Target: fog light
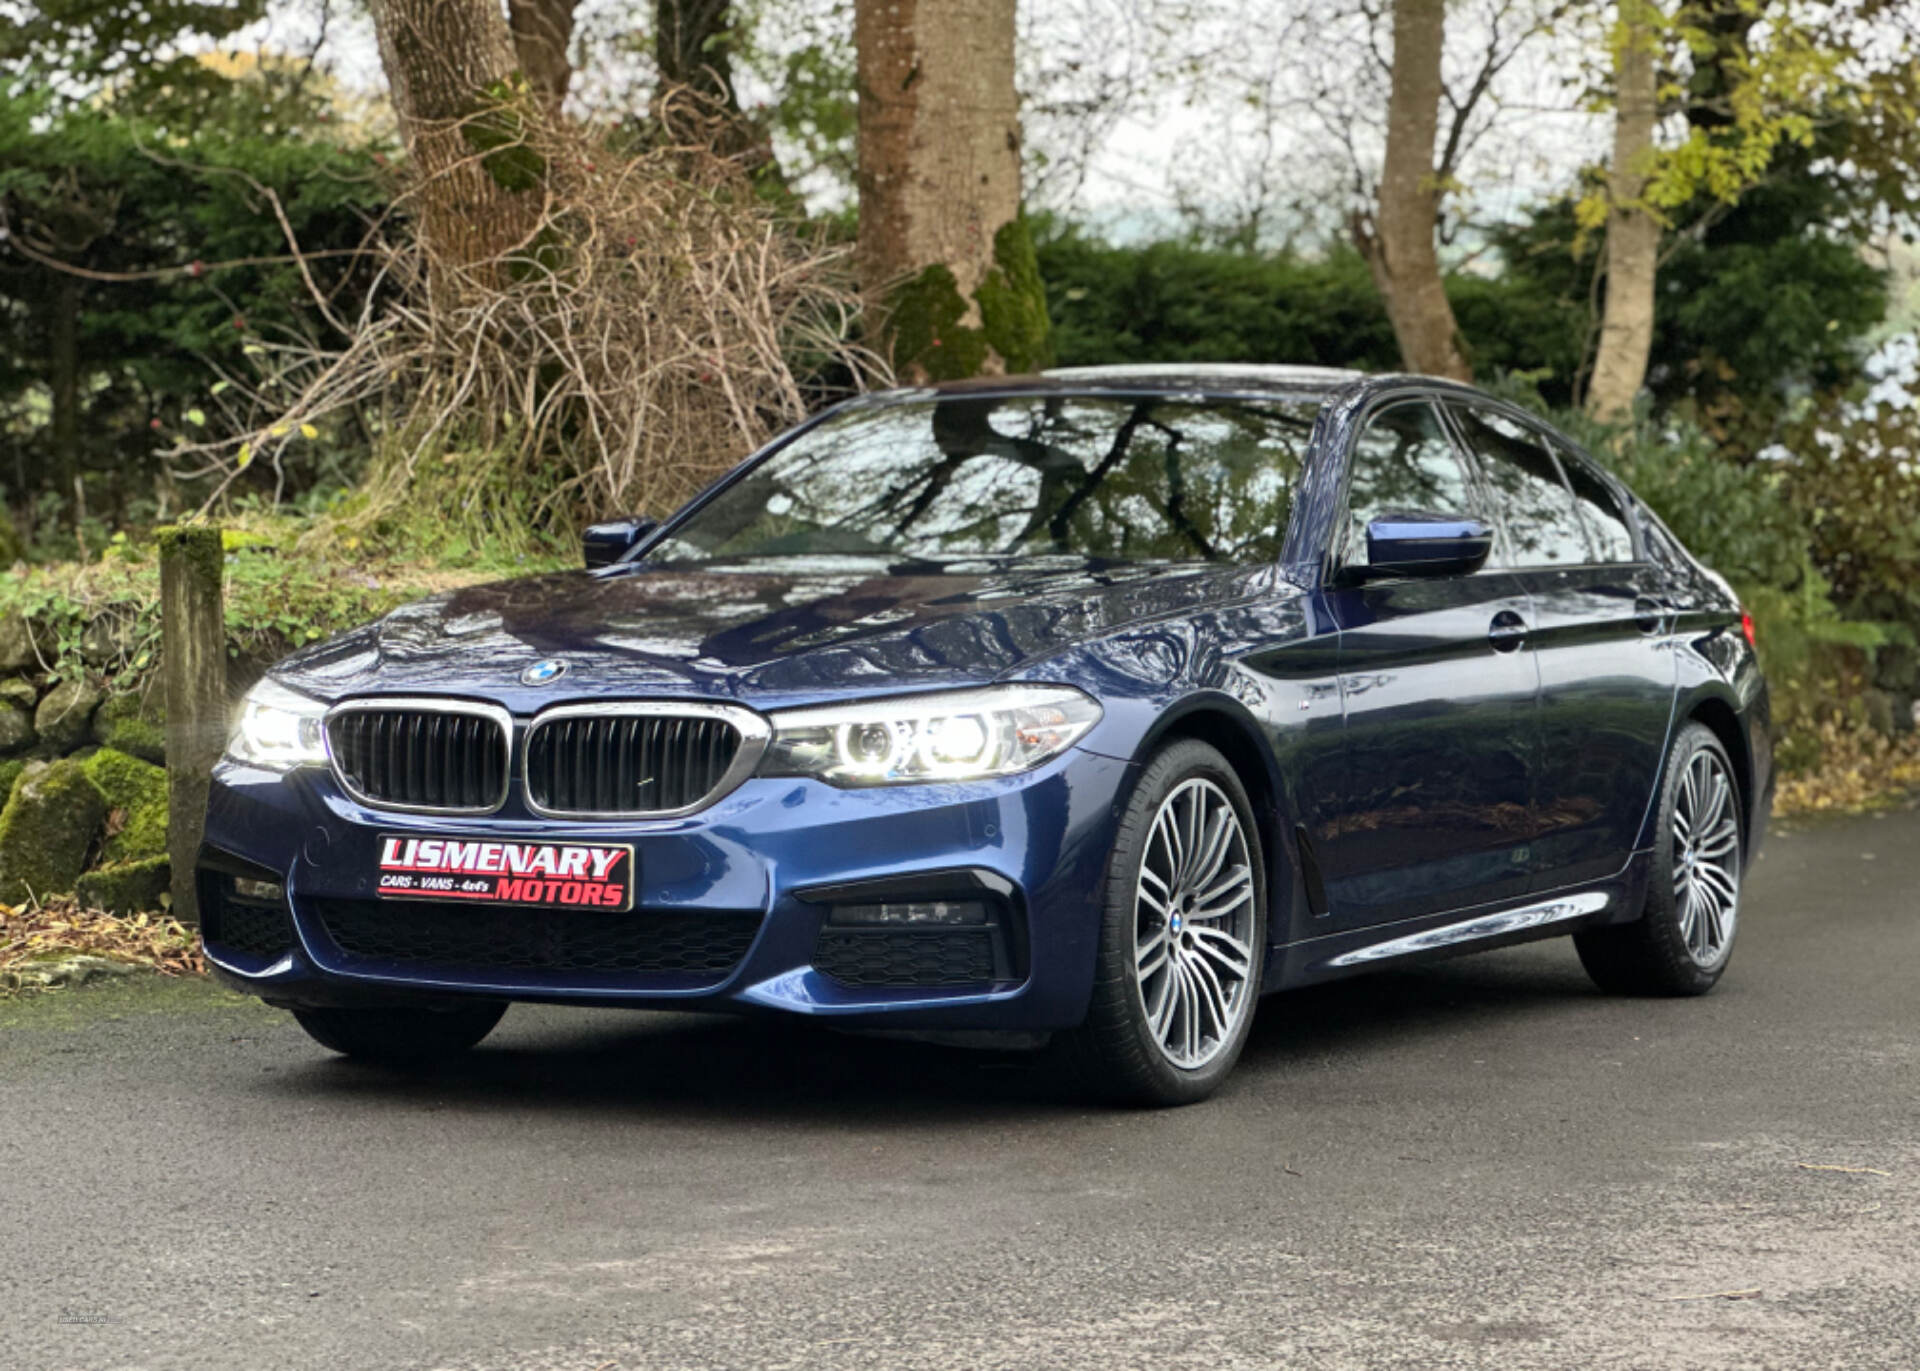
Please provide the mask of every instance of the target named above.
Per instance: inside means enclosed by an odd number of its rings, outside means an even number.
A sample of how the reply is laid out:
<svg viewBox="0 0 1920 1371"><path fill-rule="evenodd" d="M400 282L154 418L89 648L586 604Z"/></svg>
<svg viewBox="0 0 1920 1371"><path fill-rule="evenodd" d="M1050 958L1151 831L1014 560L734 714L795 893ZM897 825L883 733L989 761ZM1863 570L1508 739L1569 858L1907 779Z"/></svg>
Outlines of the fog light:
<svg viewBox="0 0 1920 1371"><path fill-rule="evenodd" d="M842 905L832 906L828 923L841 926L979 926L988 923L987 905L980 901L913 901Z"/></svg>
<svg viewBox="0 0 1920 1371"><path fill-rule="evenodd" d="M236 897L250 901L279 902L285 897L284 884L236 876L232 880L232 891Z"/></svg>

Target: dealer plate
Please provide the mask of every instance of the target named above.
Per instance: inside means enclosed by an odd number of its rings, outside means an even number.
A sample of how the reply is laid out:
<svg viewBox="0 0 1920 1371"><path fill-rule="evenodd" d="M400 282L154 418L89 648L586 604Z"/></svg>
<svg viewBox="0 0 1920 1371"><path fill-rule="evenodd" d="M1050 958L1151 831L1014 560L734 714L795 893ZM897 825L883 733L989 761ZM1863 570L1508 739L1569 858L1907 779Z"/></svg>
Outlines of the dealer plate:
<svg viewBox="0 0 1920 1371"><path fill-rule="evenodd" d="M499 840L382 834L379 845L378 893L381 898L418 900L423 899L536 908L596 909L617 912L632 908L636 861L630 844Z"/></svg>

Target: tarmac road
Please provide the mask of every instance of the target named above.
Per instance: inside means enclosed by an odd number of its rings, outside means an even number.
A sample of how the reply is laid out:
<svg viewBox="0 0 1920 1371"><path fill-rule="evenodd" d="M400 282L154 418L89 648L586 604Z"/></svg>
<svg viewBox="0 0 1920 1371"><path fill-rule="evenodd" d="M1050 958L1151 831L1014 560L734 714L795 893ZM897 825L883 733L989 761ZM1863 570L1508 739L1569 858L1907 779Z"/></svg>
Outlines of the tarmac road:
<svg viewBox="0 0 1920 1371"><path fill-rule="evenodd" d="M1175 1112L1124 1114L1063 1102L1020 1061L730 1020L519 1008L454 1074L423 1081L347 1065L312 1046L285 1017L201 986L150 981L0 1004L0 1366L11 1368L818 1368L1794 1368L1920 1368L1920 813L1776 833L1749 884L1739 945L1720 991L1695 1002L1612 1000L1593 992L1563 940L1268 1000L1236 1077L1214 1103Z"/></svg>

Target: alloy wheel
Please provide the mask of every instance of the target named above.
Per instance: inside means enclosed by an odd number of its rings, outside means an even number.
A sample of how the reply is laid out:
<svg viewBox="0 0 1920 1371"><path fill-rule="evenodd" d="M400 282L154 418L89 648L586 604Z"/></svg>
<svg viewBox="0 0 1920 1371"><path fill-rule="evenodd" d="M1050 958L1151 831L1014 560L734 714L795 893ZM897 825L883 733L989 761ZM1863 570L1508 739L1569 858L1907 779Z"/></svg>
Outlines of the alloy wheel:
<svg viewBox="0 0 1920 1371"><path fill-rule="evenodd" d="M1686 950L1697 965L1710 970L1725 959L1734 935L1739 893L1740 833L1733 781L1722 758L1714 751L1701 749L1689 759L1672 811L1674 905Z"/></svg>
<svg viewBox="0 0 1920 1371"><path fill-rule="evenodd" d="M1179 784L1160 805L1150 830L1135 887L1135 970L1151 1036L1168 1061L1186 1070L1203 1067L1231 1043L1254 998L1255 885L1246 830L1228 795L1211 781L1196 777Z"/></svg>

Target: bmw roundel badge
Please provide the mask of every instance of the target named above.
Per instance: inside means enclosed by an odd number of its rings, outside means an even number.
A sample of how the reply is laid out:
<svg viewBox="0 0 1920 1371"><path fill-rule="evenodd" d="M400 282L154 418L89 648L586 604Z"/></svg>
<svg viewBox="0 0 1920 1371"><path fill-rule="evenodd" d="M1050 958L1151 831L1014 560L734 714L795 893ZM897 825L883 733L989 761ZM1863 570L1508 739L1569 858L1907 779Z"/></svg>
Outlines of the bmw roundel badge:
<svg viewBox="0 0 1920 1371"><path fill-rule="evenodd" d="M534 686L545 685L557 680L568 671L568 663L553 659L547 659L532 664L523 670L520 679L523 684Z"/></svg>

